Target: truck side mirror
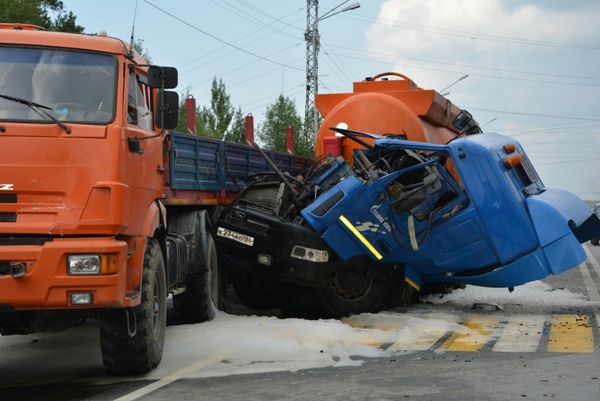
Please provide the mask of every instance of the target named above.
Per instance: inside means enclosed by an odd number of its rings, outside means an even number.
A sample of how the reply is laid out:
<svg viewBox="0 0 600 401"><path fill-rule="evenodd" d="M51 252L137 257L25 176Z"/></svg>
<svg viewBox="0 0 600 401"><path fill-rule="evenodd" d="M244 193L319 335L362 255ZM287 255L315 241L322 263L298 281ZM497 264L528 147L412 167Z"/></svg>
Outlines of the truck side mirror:
<svg viewBox="0 0 600 401"><path fill-rule="evenodd" d="M171 89L177 87L178 83L178 72L176 68L172 67L150 66L148 69L147 81L149 86L154 88Z"/></svg>
<svg viewBox="0 0 600 401"><path fill-rule="evenodd" d="M171 91L162 91L158 93L155 117L155 123L158 128L165 129L172 129L176 128L178 124L179 108L179 98L177 92Z"/></svg>

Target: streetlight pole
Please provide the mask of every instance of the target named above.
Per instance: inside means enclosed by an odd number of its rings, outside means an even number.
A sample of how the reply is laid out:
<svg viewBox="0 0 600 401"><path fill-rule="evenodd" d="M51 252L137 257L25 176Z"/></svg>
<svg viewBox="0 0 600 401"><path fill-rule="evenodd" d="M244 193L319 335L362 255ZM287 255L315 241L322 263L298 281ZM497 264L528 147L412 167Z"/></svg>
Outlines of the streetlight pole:
<svg viewBox="0 0 600 401"><path fill-rule="evenodd" d="M443 94L445 91L459 82L469 77L469 74L464 74L459 78L448 85L443 89L442 88L439 92Z"/></svg>
<svg viewBox="0 0 600 401"><path fill-rule="evenodd" d="M339 9L351 0L346 0L319 17L318 14L318 0L307 0L307 30L305 31L306 51L306 90L303 146L305 147L313 141L314 136L318 130L319 126L319 116L315 103L318 90L318 57L320 46L320 36L318 30L318 22L322 20L347 11L353 10L361 6L357 1Z"/></svg>

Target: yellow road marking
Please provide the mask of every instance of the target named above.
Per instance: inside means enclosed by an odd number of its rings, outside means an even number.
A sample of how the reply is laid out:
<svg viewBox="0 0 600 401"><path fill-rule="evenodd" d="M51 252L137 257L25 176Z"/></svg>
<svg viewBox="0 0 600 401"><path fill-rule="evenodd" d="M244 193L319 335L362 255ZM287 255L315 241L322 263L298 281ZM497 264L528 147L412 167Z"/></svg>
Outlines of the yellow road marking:
<svg viewBox="0 0 600 401"><path fill-rule="evenodd" d="M348 220L344 215L340 215L339 220L349 229L373 254L380 261L383 257L368 241Z"/></svg>
<svg viewBox="0 0 600 401"><path fill-rule="evenodd" d="M473 318L461 325L469 329L464 332L455 332L445 341L441 348L451 351L477 351L484 347L492 334L497 327L498 323L497 319L485 316Z"/></svg>
<svg viewBox="0 0 600 401"><path fill-rule="evenodd" d="M594 351L594 345L592 329L588 317L584 315L555 315L552 319L552 324L549 338L548 347L548 352L565 352L590 353Z"/></svg>

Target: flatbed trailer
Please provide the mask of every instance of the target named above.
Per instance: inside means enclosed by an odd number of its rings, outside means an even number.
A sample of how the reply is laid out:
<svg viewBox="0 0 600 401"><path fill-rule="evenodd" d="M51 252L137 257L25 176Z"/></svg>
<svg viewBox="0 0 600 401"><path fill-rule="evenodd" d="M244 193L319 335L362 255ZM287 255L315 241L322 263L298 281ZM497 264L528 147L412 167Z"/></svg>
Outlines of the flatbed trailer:
<svg viewBox="0 0 600 401"><path fill-rule="evenodd" d="M171 207L184 206L213 206L229 204L249 182L249 177L256 174L274 171L260 152L250 145L234 143L180 132L172 131L166 139L165 144L166 148L164 165L166 169L165 174L165 195L164 204ZM266 153L279 169L293 175L298 175L311 166L314 160L309 158L282 152L266 151Z"/></svg>

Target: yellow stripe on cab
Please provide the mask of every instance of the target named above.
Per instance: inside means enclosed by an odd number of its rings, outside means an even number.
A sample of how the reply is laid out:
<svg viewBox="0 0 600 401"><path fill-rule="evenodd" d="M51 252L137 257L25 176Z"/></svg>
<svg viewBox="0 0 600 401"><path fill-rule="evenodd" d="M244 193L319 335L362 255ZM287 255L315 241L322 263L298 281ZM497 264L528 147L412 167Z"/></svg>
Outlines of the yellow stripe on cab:
<svg viewBox="0 0 600 401"><path fill-rule="evenodd" d="M367 248L377 259L377 260L381 260L383 257L372 244L368 242L368 241L350 222L344 215L340 215L339 219Z"/></svg>

